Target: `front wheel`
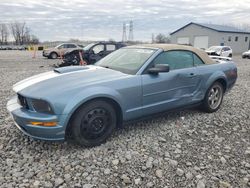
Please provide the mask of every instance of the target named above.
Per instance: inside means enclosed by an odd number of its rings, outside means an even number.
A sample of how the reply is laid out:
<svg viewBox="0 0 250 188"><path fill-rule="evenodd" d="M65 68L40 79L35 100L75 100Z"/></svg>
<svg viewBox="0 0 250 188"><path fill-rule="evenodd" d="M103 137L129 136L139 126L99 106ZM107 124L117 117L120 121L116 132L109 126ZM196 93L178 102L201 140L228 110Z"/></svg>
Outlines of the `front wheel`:
<svg viewBox="0 0 250 188"><path fill-rule="evenodd" d="M57 53L53 52L49 55L50 60L51 59L55 59L59 57L58 56Z"/></svg>
<svg viewBox="0 0 250 188"><path fill-rule="evenodd" d="M219 109L223 99L224 91L222 84L218 82L215 82L207 91L205 98L203 102L202 109L207 112L210 113L217 111Z"/></svg>
<svg viewBox="0 0 250 188"><path fill-rule="evenodd" d="M112 105L109 103L105 101L101 100L96 100L98 101L92 101L83 105L84 106L80 107L74 115L72 120L72 124L71 126L73 139L79 144L83 146L90 147L96 146L106 141L107 138L109 137L116 126L116 113Z"/></svg>

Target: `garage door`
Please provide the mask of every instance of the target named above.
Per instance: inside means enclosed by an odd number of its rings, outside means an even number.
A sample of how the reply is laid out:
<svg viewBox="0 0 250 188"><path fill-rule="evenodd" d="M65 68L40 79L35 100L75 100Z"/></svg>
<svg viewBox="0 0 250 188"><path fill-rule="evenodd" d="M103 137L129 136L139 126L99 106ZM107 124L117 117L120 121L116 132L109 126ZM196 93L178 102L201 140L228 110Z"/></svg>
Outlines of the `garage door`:
<svg viewBox="0 0 250 188"><path fill-rule="evenodd" d="M208 47L208 36L196 36L194 39L194 47L202 49L207 49Z"/></svg>
<svg viewBox="0 0 250 188"><path fill-rule="evenodd" d="M189 37L178 37L177 40L177 44L189 44Z"/></svg>

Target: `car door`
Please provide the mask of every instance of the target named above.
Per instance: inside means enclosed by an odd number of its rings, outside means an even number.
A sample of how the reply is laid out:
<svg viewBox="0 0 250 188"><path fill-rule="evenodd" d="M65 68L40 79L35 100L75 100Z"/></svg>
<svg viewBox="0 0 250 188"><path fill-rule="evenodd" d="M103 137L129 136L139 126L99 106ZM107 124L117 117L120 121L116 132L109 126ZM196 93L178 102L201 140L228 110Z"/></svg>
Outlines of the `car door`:
<svg viewBox="0 0 250 188"><path fill-rule="evenodd" d="M66 44L64 44L60 45L57 49L57 52L59 56L63 56L65 50L64 49L66 48Z"/></svg>
<svg viewBox="0 0 250 188"><path fill-rule="evenodd" d="M103 55L105 48L104 44L98 44L94 46L90 49L89 54L89 63L92 64L96 62L102 58L103 56Z"/></svg>
<svg viewBox="0 0 250 188"><path fill-rule="evenodd" d="M222 50L222 52L221 56L226 57L228 57L230 53L230 48L226 47L225 46Z"/></svg>
<svg viewBox="0 0 250 188"><path fill-rule="evenodd" d="M154 67L155 64L168 64L170 68L170 72L160 73L156 75L150 74L145 71L142 77L143 99L143 113L147 114L159 112L165 110L172 109L184 105L191 104L193 95L196 91L200 81L200 77L197 72L196 67L194 67L193 57L193 53L189 51L176 50L172 51L163 52L155 58L149 67Z"/></svg>

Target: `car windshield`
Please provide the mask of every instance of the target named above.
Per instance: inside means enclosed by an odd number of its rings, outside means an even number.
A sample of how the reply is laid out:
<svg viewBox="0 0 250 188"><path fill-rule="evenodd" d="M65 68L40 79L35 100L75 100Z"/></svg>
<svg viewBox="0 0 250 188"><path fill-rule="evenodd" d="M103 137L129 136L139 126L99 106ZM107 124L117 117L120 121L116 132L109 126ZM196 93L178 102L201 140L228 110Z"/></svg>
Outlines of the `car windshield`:
<svg viewBox="0 0 250 188"><path fill-rule="evenodd" d="M211 47L207 50L215 51L219 51L223 48L219 46L213 46Z"/></svg>
<svg viewBox="0 0 250 188"><path fill-rule="evenodd" d="M87 50L88 50L94 45L96 44L94 43L90 43L92 44L89 44L82 49Z"/></svg>
<svg viewBox="0 0 250 188"><path fill-rule="evenodd" d="M62 48L63 44L60 44L55 47L57 49Z"/></svg>
<svg viewBox="0 0 250 188"><path fill-rule="evenodd" d="M156 50L151 49L137 48L123 48L114 52L97 62L96 65L103 67L108 68L122 72L128 74L135 74L141 67L146 61Z"/></svg>

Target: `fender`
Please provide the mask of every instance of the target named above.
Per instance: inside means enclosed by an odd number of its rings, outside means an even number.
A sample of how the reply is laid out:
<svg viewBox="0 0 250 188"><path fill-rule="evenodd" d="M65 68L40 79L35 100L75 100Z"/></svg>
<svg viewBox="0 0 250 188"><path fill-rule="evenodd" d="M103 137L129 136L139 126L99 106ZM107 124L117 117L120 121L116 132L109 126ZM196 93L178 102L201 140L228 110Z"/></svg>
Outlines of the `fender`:
<svg viewBox="0 0 250 188"><path fill-rule="evenodd" d="M219 79L223 79L224 80L226 84L226 88L228 87L227 78L224 72L222 71L217 71L213 73L208 79L205 84L205 91L207 91L210 86L217 80Z"/></svg>
<svg viewBox="0 0 250 188"><path fill-rule="evenodd" d="M123 108L123 103L124 103L121 96L119 92L110 88L102 86L96 86L98 87L93 87L85 89L81 92L79 93L69 101L63 111L63 114L68 114L64 124L65 124L65 128L66 127L70 118L77 108L79 107L86 102L91 100L95 98L103 97L111 99L117 102L121 108L123 114L124 116L125 111Z"/></svg>

